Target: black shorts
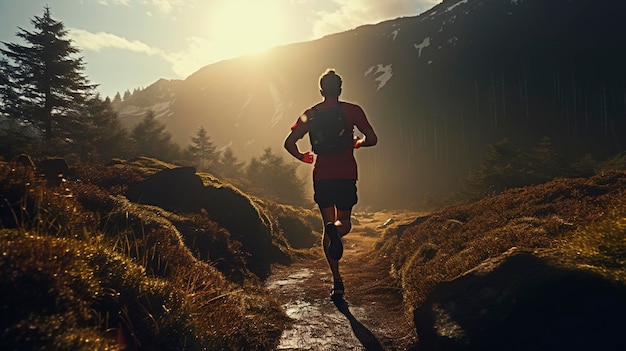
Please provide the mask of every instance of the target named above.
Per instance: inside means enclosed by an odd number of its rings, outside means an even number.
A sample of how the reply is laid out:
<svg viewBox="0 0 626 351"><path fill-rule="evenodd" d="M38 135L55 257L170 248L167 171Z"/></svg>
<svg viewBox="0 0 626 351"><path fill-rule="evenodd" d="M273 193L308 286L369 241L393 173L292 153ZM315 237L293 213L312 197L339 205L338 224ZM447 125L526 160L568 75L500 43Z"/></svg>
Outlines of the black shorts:
<svg viewBox="0 0 626 351"><path fill-rule="evenodd" d="M326 208L335 206L337 209L344 210L351 210L358 200L357 195L356 180L352 179L327 179L314 182L314 200L320 208Z"/></svg>

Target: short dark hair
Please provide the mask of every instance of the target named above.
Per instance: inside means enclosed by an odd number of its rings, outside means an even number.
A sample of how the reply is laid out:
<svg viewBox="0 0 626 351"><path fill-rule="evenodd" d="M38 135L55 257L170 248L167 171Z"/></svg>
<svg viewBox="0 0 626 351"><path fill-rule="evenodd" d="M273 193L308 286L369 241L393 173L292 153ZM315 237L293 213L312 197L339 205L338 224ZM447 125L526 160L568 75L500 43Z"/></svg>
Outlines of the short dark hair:
<svg viewBox="0 0 626 351"><path fill-rule="evenodd" d="M342 81L341 76L337 75L334 69L327 69L326 71L320 78L319 85L320 83L320 89L323 91L324 95L339 95L341 91Z"/></svg>

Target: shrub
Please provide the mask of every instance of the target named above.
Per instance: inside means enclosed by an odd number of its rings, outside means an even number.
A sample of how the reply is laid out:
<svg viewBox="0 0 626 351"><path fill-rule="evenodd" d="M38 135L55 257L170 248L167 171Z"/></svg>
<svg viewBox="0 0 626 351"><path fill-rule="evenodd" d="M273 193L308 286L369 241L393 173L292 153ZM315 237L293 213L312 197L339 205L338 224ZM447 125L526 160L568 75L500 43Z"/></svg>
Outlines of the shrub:
<svg viewBox="0 0 626 351"><path fill-rule="evenodd" d="M205 216L198 214L189 214L178 220L173 220L173 223L180 232L185 244L196 258L211 264L231 281L241 283L250 275L246 269L246 263L245 259L241 254L241 242L231 240L230 233L215 222L210 220Z"/></svg>
<svg viewBox="0 0 626 351"><path fill-rule="evenodd" d="M621 282L622 284L626 284L626 272L624 269L626 262L626 199L623 195L617 199L613 208L607 213L600 216L594 216L592 223L582 230L577 232L572 239L563 243L564 250L575 264L576 268L580 268L596 272L609 279Z"/></svg>
<svg viewBox="0 0 626 351"><path fill-rule="evenodd" d="M273 216L277 218L278 224L290 246L294 248L309 248L316 244L321 242L321 221L317 213L307 209L287 205L283 205L270 201L264 201L263 204Z"/></svg>
<svg viewBox="0 0 626 351"><path fill-rule="evenodd" d="M385 234L387 240L397 242L393 245L381 244L384 253L392 257L392 269L403 288L407 311L411 311L422 303L426 297L438 283L451 280L489 258L497 257L511 248L530 249L540 248L559 249L569 241L582 235L570 251L582 251L581 247L592 247L587 250L589 260L582 260L587 264L595 258L606 271L610 267L623 267L624 255L623 227L619 227L622 219L610 219L608 227L594 226L597 235L579 234L579 230L606 217L605 209L624 205L623 200L626 189L626 172L611 171L602 173L590 178L558 179L543 184L508 190L501 194L469 204L449 206L431 214L415 224L403 229L400 235ZM620 274L621 269L610 269L611 274Z"/></svg>
<svg viewBox="0 0 626 351"><path fill-rule="evenodd" d="M256 157L252 157L245 170L245 175L251 186L250 190L253 194L281 203L304 207L310 206L310 201L306 198L304 190L305 181L297 174L298 163L286 162L283 157L274 154L271 148L265 148L262 156Z"/></svg>
<svg viewBox="0 0 626 351"><path fill-rule="evenodd" d="M279 304L253 279L240 279L240 286L230 282L208 261L229 262L231 270L243 269L244 257L237 242L230 239L227 231L204 215L175 214L153 206L132 204L122 197L110 194L118 185L122 188L124 182L106 170L91 173L94 177L84 177L109 188L83 182L70 182L67 188L48 189L38 184L13 183L0 179L0 195L14 194L14 208L2 208L3 214L15 212L14 229L0 230L0 313L5 316L0 323L0 349L101 350L133 349L140 350L168 349L273 349L287 321ZM249 198L245 197L267 232L278 232L275 221ZM185 242L198 253L205 252L206 257L192 255ZM184 240L176 226L185 230ZM131 180L139 173L128 172Z"/></svg>
<svg viewBox="0 0 626 351"><path fill-rule="evenodd" d="M76 168L76 176L79 181L84 184L90 184L98 187L109 193L116 195L123 194L127 190L129 186L138 182L145 178L146 174L136 167L133 167L122 164L116 164L111 166L95 165L82 165Z"/></svg>
<svg viewBox="0 0 626 351"><path fill-rule="evenodd" d="M559 177L587 177L593 175L596 163L588 154L577 159L568 159L554 149L549 138L543 138L538 144L529 150L523 150L514 146L507 140L503 140L497 143L490 145L491 153L479 168L471 172L463 181L460 192L460 198L472 201L497 194L509 189L544 183Z"/></svg>

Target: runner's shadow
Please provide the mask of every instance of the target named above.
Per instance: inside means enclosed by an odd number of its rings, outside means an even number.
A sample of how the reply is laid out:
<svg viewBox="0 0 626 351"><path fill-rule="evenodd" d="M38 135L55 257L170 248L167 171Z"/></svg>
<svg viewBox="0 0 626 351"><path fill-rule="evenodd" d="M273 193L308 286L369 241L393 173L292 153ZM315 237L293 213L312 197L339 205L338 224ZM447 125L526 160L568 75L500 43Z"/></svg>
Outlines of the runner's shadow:
<svg viewBox="0 0 626 351"><path fill-rule="evenodd" d="M342 297L333 297L332 300L336 307L342 314L346 316L350 323L352 329L355 335L360 342L365 347L366 351L385 351L373 333L369 330L353 316L349 309L348 304Z"/></svg>

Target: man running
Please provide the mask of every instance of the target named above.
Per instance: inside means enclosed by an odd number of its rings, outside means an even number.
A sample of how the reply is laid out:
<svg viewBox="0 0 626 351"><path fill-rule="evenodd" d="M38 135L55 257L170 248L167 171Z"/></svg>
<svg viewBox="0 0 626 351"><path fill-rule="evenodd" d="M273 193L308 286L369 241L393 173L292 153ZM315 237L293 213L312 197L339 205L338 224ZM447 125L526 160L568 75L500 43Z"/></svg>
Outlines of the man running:
<svg viewBox="0 0 626 351"><path fill-rule="evenodd" d="M378 139L362 108L355 104L339 101L339 97L342 91L342 78L329 68L319 79L320 92L324 100L304 112L292 127L284 143L284 147L291 155L305 163L313 163L314 157L311 152L300 153L296 142L309 133L314 151L317 155L313 171L314 199L319 207L324 224L323 247L334 280L331 294L331 298L341 298L344 293L343 281L339 271L339 261L343 252L341 238L351 230L351 212L353 207L357 202L357 165L353 151L358 148L376 145ZM318 124L317 120L324 118L330 118L334 114L342 115L345 122L345 129L339 133L344 138L343 132L348 133L348 143L338 142L339 146L326 149L322 148L323 141L314 140L313 132ZM354 138L354 129L355 125L364 136L360 138Z"/></svg>

